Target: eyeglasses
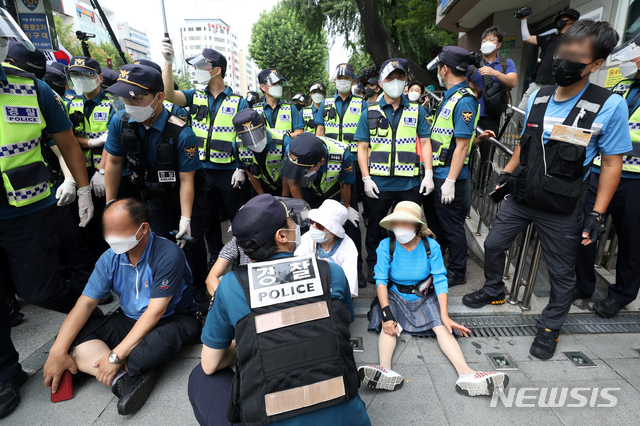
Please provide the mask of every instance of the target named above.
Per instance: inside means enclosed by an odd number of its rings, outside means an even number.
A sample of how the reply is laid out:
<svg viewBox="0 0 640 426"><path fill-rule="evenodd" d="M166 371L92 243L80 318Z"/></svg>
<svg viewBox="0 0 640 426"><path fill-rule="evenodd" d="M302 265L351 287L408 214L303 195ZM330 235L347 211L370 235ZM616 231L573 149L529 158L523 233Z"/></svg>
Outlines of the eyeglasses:
<svg viewBox="0 0 640 426"><path fill-rule="evenodd" d="M324 231L327 229L324 226L312 220L310 220L310 224L320 231Z"/></svg>

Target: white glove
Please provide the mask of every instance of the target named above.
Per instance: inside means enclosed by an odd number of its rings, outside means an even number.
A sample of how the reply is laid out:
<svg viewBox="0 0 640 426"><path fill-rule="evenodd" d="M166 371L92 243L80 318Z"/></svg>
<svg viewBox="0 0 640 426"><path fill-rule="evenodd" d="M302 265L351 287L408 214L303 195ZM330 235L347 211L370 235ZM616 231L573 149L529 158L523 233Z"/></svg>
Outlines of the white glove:
<svg viewBox="0 0 640 426"><path fill-rule="evenodd" d="M191 219L181 216L179 224L179 233L175 236L177 245L181 248L185 247L186 241L179 239L185 234L191 237Z"/></svg>
<svg viewBox="0 0 640 426"><path fill-rule="evenodd" d="M96 197L106 197L106 191L105 184L104 175L100 173L96 170L90 182L91 189L92 189Z"/></svg>
<svg viewBox="0 0 640 426"><path fill-rule="evenodd" d="M68 205L74 201L76 197L76 184L73 178L65 178L64 182L59 186L56 192L57 206L63 206Z"/></svg>
<svg viewBox="0 0 640 426"><path fill-rule="evenodd" d="M366 176L368 177L363 177L362 180L364 184L364 190L366 195L371 198L377 199L379 198L376 194L380 193L377 186L370 176Z"/></svg>
<svg viewBox="0 0 640 426"><path fill-rule="evenodd" d="M246 177L245 176L245 171L242 169L236 169L232 176L231 183L232 187L235 188L240 188L245 181Z"/></svg>
<svg viewBox="0 0 640 426"><path fill-rule="evenodd" d="M99 136L98 138L94 139L90 139L87 143L90 148L98 148L104 146L108 137L108 132L105 132L105 133Z"/></svg>
<svg viewBox="0 0 640 426"><path fill-rule="evenodd" d="M446 179L445 183L441 186L441 204L450 204L454 200L455 196L455 185L456 181L454 180Z"/></svg>
<svg viewBox="0 0 640 426"><path fill-rule="evenodd" d="M174 50L172 44L170 43L170 39L166 38L162 39L161 52L165 60L166 65L167 64L171 64L173 63L174 55Z"/></svg>
<svg viewBox="0 0 640 426"><path fill-rule="evenodd" d="M94 207L92 202L91 193L91 184L81 188L78 188L77 193L78 198L79 214L80 220L79 227L85 227L92 218L94 214Z"/></svg>
<svg viewBox="0 0 640 426"><path fill-rule="evenodd" d="M348 214L348 219L353 225L357 227L359 222L360 218L359 212L352 207L351 206L347 208Z"/></svg>
<svg viewBox="0 0 640 426"><path fill-rule="evenodd" d="M419 193L425 196L429 194L433 191L435 187L433 179L433 170L427 169L425 171L425 176L422 181L420 186Z"/></svg>

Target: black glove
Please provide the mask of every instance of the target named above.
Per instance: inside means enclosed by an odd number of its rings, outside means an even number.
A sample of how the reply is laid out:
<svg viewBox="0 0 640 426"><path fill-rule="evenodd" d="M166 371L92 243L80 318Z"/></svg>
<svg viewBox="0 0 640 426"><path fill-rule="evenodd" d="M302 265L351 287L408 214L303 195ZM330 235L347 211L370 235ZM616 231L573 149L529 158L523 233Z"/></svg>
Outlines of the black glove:
<svg viewBox="0 0 640 426"><path fill-rule="evenodd" d="M383 322L390 321L395 321L395 317L393 315L389 306L384 307L386 308L382 308L382 312Z"/></svg>
<svg viewBox="0 0 640 426"><path fill-rule="evenodd" d="M501 186L501 185L506 183L511 176L511 173L506 172L502 171L504 172L501 172L495 184L497 186Z"/></svg>
<svg viewBox="0 0 640 426"><path fill-rule="evenodd" d="M605 232L605 221L606 213L600 213L596 211L592 211L585 219L584 224L583 233L589 233L589 237L592 242L596 242L599 236Z"/></svg>

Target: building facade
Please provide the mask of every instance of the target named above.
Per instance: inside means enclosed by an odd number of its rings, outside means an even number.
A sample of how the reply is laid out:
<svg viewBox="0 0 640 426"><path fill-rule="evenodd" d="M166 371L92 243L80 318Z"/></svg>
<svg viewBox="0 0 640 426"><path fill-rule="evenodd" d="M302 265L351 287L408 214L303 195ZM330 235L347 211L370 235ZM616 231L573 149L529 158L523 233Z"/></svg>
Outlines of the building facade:
<svg viewBox="0 0 640 426"><path fill-rule="evenodd" d="M258 76L260 70L258 67L244 50L240 50L239 53L240 63L239 61L240 69L240 94L244 95L249 91L259 91Z"/></svg>
<svg viewBox="0 0 640 426"><path fill-rule="evenodd" d="M126 22L117 22L116 35L122 48L125 53L129 54L132 60L143 59L151 60L150 43L146 33L133 28Z"/></svg>

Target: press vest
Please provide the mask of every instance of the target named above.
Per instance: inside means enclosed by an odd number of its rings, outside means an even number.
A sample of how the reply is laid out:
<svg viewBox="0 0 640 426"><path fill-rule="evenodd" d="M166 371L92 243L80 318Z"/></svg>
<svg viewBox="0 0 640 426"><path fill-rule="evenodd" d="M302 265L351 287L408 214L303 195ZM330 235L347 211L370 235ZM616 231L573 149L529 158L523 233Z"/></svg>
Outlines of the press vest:
<svg viewBox="0 0 640 426"><path fill-rule="evenodd" d="M572 143L551 139L543 146L543 134L546 121L549 128L558 121L545 116L547 105L557 86L549 86L539 90L528 115L524 133L520 140L520 164L513 172L509 184L509 193L518 201L533 207L557 213L568 214L574 211L584 191L586 183L584 177L592 164L583 165L586 158L586 147ZM612 94L609 90L590 84L564 121L562 125L573 126L575 122L577 127L595 131L592 125L602 106Z"/></svg>
<svg viewBox="0 0 640 426"><path fill-rule="evenodd" d="M271 126L268 119L266 118L266 114L264 109L265 103L261 102L255 104L252 108L260 114L262 114L265 119L265 125L269 128L273 128L280 131L287 132L291 132L293 123L292 122L292 108L291 104L285 101L282 101L278 109L275 124L274 126Z"/></svg>
<svg viewBox="0 0 640 426"><path fill-rule="evenodd" d="M640 173L640 108L636 108L631 114L628 122L631 140L632 142L632 150L623 155L623 165L622 170L626 172ZM632 80L625 80L618 83L612 90L612 92L620 95L627 99L628 94L632 84L636 81ZM594 165L601 166L601 157L599 154L594 160Z"/></svg>
<svg viewBox="0 0 640 426"><path fill-rule="evenodd" d="M309 186L320 196L327 199L332 199L336 197L340 194L340 185L335 186L339 181L339 176L343 166L344 155L349 148L347 144L325 136L319 138L323 141L328 153L325 172L318 175L314 182Z"/></svg>
<svg viewBox="0 0 640 426"><path fill-rule="evenodd" d="M190 109L192 117L192 128L198 140L198 152L200 161L207 161L218 164L227 164L235 161L233 153L233 142L236 137L236 132L232 121L238 110L239 103L242 98L237 95L228 95L222 102L214 118L212 124L211 116L214 112L209 110L209 92L201 91L195 91L193 98L193 103Z"/></svg>
<svg viewBox="0 0 640 426"><path fill-rule="evenodd" d="M419 170L420 156L416 153L417 137L417 127L419 112L419 104L411 102L409 108L399 107L403 109L397 128L393 129L378 102L369 105L367 115L369 123L370 138L369 171L370 175L388 177L392 176L399 177L411 177L418 176Z"/></svg>
<svg viewBox="0 0 640 426"><path fill-rule="evenodd" d="M363 106L363 99L358 97L353 96L350 101L342 117L341 118L335 106L335 98L325 99L323 115L325 124L325 134L326 136L348 144L352 153L357 153L358 147L357 141L353 141L359 119L361 115Z"/></svg>
<svg viewBox="0 0 640 426"><path fill-rule="evenodd" d="M53 176L44 159L42 150L41 137L42 133L46 127L46 122L39 104L36 81L34 75L4 62L3 67L7 76L7 83L0 82L0 168L3 184L0 188L0 206L6 206L23 207L37 202L51 195L50 186Z"/></svg>
<svg viewBox="0 0 640 426"><path fill-rule="evenodd" d="M313 106L308 106L301 109L300 113L302 118L304 122L304 131L316 134L315 133L315 121L313 111Z"/></svg>
<svg viewBox="0 0 640 426"><path fill-rule="evenodd" d="M256 178L264 182L273 189L281 188L280 177L280 168L284 154L283 148L283 144L285 133L274 129L266 129L271 135L276 148L272 150L263 151L262 153L255 153L243 145L242 145L239 136L236 140L239 160L243 163L244 167Z"/></svg>
<svg viewBox="0 0 640 426"><path fill-rule="evenodd" d="M258 263L238 268L235 273L252 311L236 323L236 338L238 360L227 419L247 426L260 426L341 403L357 396L359 381L349 337L350 313L342 301L331 298L331 277L329 264L309 256L278 259L262 266ZM253 278L253 285L249 280L249 273ZM285 281L276 277L287 277Z"/></svg>
<svg viewBox="0 0 640 426"><path fill-rule="evenodd" d="M111 110L111 102L105 98L98 104L94 108L89 118L84 116L84 100L82 96L76 96L68 103L68 113L71 121L74 127L74 134L80 137L90 139L97 139L108 131L108 126L109 114ZM96 148L90 148L82 149L87 167L97 169L100 163L103 146Z"/></svg>
<svg viewBox="0 0 640 426"><path fill-rule="evenodd" d="M473 97L478 105L475 116L474 127L475 128L480 117L480 107L474 94L469 88L465 87L457 90L454 94L447 99L442 101L444 104L437 115L432 118L433 125L431 131L431 140L433 155L433 167L444 166L449 166L451 161L450 149L454 136L455 127L453 118L456 105L463 97ZM468 164L470 154L475 136L475 131L471 137L469 147L464 164Z"/></svg>

